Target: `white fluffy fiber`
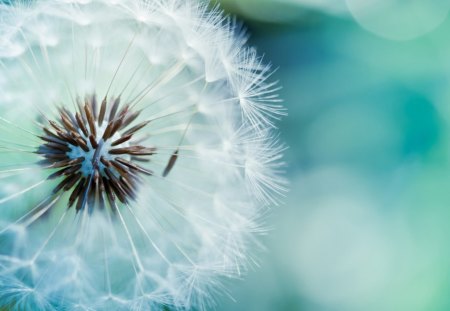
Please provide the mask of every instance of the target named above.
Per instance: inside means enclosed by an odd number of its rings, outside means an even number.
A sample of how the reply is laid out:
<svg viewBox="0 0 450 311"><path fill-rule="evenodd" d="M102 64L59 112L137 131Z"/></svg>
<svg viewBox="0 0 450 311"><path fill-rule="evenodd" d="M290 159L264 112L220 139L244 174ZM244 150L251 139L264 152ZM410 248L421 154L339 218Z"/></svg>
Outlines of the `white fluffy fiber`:
<svg viewBox="0 0 450 311"><path fill-rule="evenodd" d="M217 9L209 9L205 3L191 0L42 0L36 2L16 1L11 4L0 4L0 182L0 306L13 310L161 310L166 306L170 309L208 309L215 293L224 291L220 283L224 278L240 276L254 259L250 255L261 229L261 217L286 189L279 175L282 148L274 140L274 122L284 113L276 93L276 84L269 81L270 69L251 48L245 47L246 37L240 30L240 26ZM40 157L33 152L39 146L40 124L45 118L56 119L58 105L72 110L76 101L93 92L99 97L120 95L123 101L136 103L134 109L143 111L138 120L153 120L141 137L145 144L156 147L158 151L145 166L156 174L145 179L137 201L120 207L116 218L106 211L96 211L90 216L85 209L79 213L67 208L67 194L51 195L55 182L45 179L50 172L36 164ZM164 179L161 174L171 155L178 147L181 154L171 173Z"/></svg>

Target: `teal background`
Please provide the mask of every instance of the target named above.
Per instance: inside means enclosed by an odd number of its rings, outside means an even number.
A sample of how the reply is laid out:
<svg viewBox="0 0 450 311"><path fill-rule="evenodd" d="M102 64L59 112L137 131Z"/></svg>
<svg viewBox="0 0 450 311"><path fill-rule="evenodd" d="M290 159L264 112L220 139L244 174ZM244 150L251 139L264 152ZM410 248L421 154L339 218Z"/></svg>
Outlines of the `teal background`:
<svg viewBox="0 0 450 311"><path fill-rule="evenodd" d="M356 1L315 1L317 5L277 0L224 0L222 4L230 12L239 16L251 33L251 43L277 68L275 75L283 87L281 95L290 114L279 123L283 139L289 147L285 154L286 170L291 189L282 206L272 208L268 221L275 227L264 239L268 249L260 255L260 267L253 269L246 278L229 282L230 294L236 302L225 296L218 304L218 310L320 310L450 310L450 238L449 117L450 21L447 1L390 1L391 7L383 6L387 0L370 0L377 9L369 10L371 16L350 10L348 5Z"/></svg>

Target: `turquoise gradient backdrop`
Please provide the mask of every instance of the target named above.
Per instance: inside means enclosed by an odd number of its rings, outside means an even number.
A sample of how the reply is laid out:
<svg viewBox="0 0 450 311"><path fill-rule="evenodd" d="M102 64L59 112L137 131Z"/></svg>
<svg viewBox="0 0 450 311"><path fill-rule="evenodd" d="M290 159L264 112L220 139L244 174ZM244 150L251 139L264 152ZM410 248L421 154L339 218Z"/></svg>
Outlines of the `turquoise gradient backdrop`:
<svg viewBox="0 0 450 311"><path fill-rule="evenodd" d="M292 186L284 205L272 209L269 221L275 227L265 239L268 250L261 255L261 265L245 279L231 282L230 294L237 302L225 297L219 303L219 310L300 311L394 310L401 311L450 310L450 176L449 153L450 89L450 19L448 15L450 4L445 1L354 0L340 1L274 0L223 0L226 9L243 19L251 34L251 42L277 69L275 77L281 81L281 93L290 114L279 123L283 140L290 146L286 153L287 174Z"/></svg>

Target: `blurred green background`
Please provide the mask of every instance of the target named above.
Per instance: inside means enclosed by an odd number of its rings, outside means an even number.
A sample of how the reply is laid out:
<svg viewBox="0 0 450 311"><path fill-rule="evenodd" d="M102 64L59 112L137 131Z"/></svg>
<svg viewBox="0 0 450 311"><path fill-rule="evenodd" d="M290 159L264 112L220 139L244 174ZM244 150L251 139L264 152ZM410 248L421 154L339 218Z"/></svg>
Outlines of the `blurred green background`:
<svg viewBox="0 0 450 311"><path fill-rule="evenodd" d="M450 310L450 167L449 163L450 71L450 0L222 0L221 5L229 12L239 16L251 33L251 42L277 69L275 75L283 87L281 93L290 114L279 123L283 139L289 146L285 158L288 164L287 173L292 186L283 206L273 209L269 221L275 229L264 239L268 249L261 255L261 266L251 271L249 277L231 282L230 294L237 302L225 297L218 303L218 310L300 310L381 310Z"/></svg>

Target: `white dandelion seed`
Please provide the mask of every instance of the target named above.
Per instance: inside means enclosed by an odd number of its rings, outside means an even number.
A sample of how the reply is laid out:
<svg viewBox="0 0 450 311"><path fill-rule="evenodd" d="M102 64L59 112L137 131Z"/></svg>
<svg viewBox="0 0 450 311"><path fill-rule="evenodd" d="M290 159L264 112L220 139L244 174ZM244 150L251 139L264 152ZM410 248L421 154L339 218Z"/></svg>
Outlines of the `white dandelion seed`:
<svg viewBox="0 0 450 311"><path fill-rule="evenodd" d="M219 9L208 9L206 2L179 0L43 0L35 2L19 1L0 5L0 257L0 307L12 310L147 310L209 308L215 293L224 291L220 281L242 274L254 260L249 253L251 246L258 243L257 234L264 232L261 221L266 205L275 203L286 188L279 171L282 151L272 133L274 121L285 113L276 95L276 84L269 81L270 70L252 49L245 47L246 36L235 21L223 16Z"/></svg>

